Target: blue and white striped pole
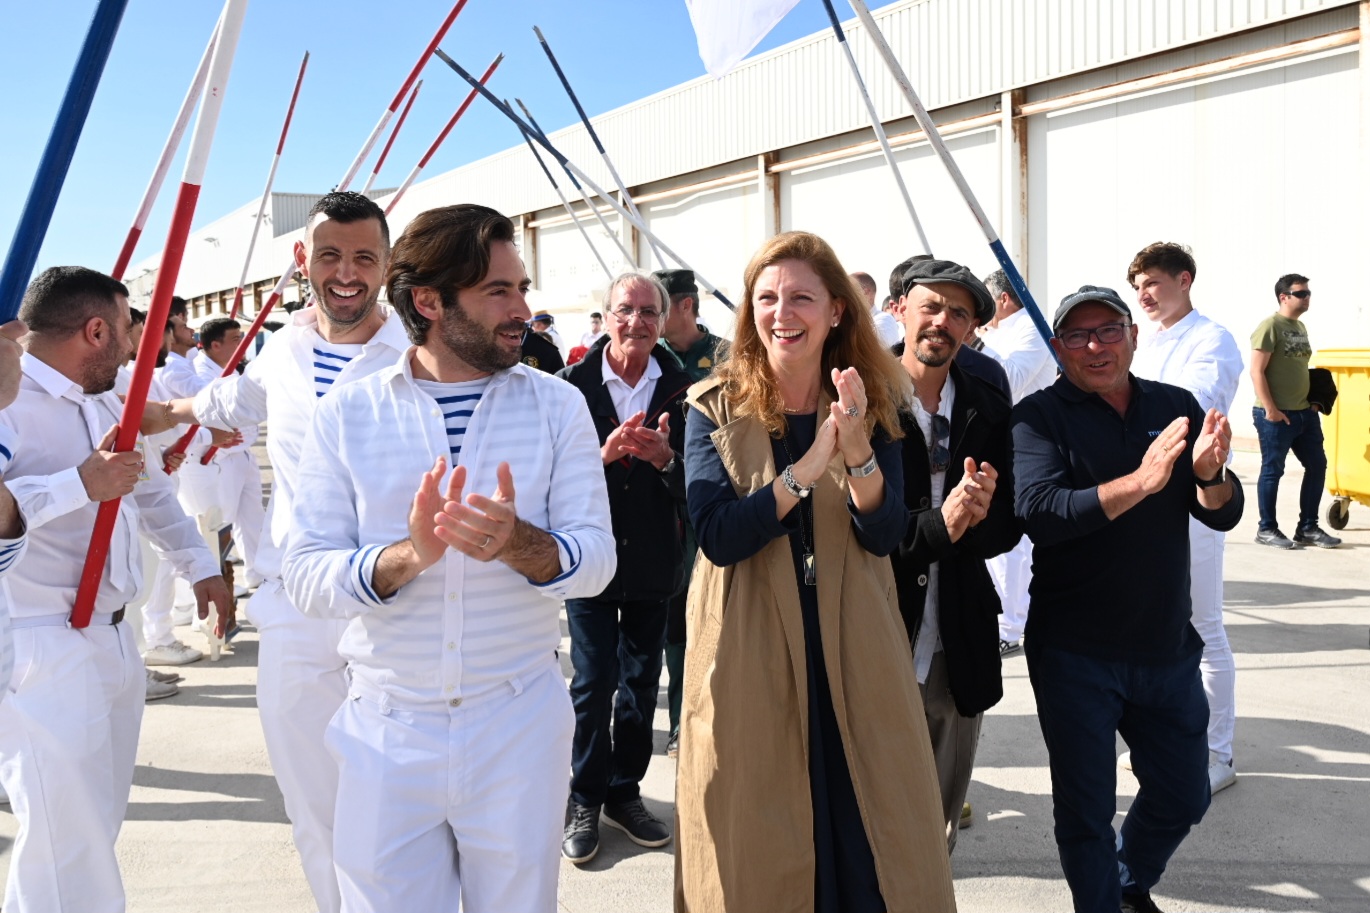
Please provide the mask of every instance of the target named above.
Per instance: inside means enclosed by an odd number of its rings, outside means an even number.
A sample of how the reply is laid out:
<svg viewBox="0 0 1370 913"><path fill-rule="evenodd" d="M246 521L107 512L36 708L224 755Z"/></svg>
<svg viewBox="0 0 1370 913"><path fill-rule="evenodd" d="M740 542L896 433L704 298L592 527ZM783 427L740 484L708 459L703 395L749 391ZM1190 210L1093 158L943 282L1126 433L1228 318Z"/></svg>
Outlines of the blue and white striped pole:
<svg viewBox="0 0 1370 913"><path fill-rule="evenodd" d="M997 261L1005 272L1010 284L1055 358L1055 351L1049 346L1053 334L1048 323L1035 302L1020 273L1005 249L995 229L977 200L928 113L863 0L848 0L913 110L914 116L981 228Z"/></svg>
<svg viewBox="0 0 1370 913"><path fill-rule="evenodd" d="M15 318L34 268L106 63L128 0L100 0L78 58L14 234L0 277L0 324Z"/></svg>

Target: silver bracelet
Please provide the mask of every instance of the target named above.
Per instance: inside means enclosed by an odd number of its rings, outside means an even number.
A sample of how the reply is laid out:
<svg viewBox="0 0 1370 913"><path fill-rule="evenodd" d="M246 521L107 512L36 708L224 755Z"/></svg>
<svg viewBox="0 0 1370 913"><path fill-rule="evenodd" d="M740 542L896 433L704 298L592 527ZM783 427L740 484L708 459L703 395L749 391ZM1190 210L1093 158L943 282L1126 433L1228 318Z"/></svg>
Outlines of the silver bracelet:
<svg viewBox="0 0 1370 913"><path fill-rule="evenodd" d="M804 486L797 482L793 475L791 466L786 466L781 475L781 480L783 485L789 494L794 497L800 499L807 498L812 491L815 485Z"/></svg>

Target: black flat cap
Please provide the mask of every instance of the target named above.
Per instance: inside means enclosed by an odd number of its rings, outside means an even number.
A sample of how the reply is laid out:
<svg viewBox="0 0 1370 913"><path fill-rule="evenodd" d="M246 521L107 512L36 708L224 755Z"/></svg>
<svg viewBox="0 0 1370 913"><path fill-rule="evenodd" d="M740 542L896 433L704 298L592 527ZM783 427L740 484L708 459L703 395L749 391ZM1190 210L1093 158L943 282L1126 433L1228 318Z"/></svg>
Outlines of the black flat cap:
<svg viewBox="0 0 1370 913"><path fill-rule="evenodd" d="M1131 314L1127 305L1112 288L1084 285L1077 291L1063 298L1054 316L1052 326L1053 331L1058 330L1072 309L1081 304L1095 302L1106 305L1122 316L1131 319Z"/></svg>
<svg viewBox="0 0 1370 913"><path fill-rule="evenodd" d="M912 264L903 274L902 291L905 296L913 286L946 283L957 285L969 291L975 303L975 315L980 325L986 324L995 316L996 308L993 298L982 281L966 267L952 261L935 259L920 259Z"/></svg>
<svg viewBox="0 0 1370 913"><path fill-rule="evenodd" d="M652 277L661 282L669 295L691 295L697 298L699 293L694 272L688 269L665 269L651 273Z"/></svg>

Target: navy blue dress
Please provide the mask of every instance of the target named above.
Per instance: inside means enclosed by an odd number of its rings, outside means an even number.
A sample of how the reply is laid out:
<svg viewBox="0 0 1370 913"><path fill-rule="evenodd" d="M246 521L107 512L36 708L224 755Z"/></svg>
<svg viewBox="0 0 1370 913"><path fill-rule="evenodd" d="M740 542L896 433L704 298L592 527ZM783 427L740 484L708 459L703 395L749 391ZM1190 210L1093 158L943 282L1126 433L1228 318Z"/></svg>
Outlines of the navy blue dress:
<svg viewBox="0 0 1370 913"><path fill-rule="evenodd" d="M769 485L739 500L710 438L717 426L697 410L688 411L686 450L688 505L701 550L715 565L725 566L747 560L780 535L789 537L803 621L808 684L809 774L814 827L816 913L882 913L887 909L879 889L873 856L858 807L835 714L823 654L816 587L803 584L800 505L777 521L774 491ZM858 542L873 554L887 555L898 545L906 528L900 443L878 435L871 443L885 479L885 496L881 507L867 516L858 515L849 499L848 505ZM781 469L791 462L784 444L797 460L811 447L816 434L817 414L788 416L787 440L772 438L774 464Z"/></svg>

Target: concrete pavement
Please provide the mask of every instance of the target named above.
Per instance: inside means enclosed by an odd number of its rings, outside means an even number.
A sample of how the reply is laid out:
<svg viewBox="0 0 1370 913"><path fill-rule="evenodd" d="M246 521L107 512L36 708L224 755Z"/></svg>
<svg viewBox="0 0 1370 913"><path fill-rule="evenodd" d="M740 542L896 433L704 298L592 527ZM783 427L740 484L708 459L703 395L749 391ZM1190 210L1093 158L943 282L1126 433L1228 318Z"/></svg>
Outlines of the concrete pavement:
<svg viewBox="0 0 1370 913"><path fill-rule="evenodd" d="M1247 515L1228 541L1226 620L1237 663L1236 785L1216 797L1209 814L1178 852L1154 896L1166 911L1240 911L1362 913L1370 909L1370 510L1353 504L1342 549L1280 552L1254 544L1256 455L1242 453L1235 465L1247 488ZM148 705L129 813L118 845L131 911L261 911L303 913L312 909L262 741L253 699L257 641L250 631L224 661L187 666L180 696ZM1052 837L1049 777L1022 654L1005 661L1005 699L987 716L969 798L975 808L975 825L961 834L953 863L959 907L963 913L1070 909ZM652 913L671 910L672 857L669 850L641 851L614 829L604 828L600 857L582 869L562 864L560 902L567 913ZM648 806L669 821L675 764L659 753L643 787ZM1282 484L1281 507L1286 532L1293 532L1298 472L1293 466ZM13 816L0 813L0 875L6 873L16 825ZM1130 774L1119 770L1118 808L1125 810L1136 788ZM665 709L657 714L658 750L665 748Z"/></svg>

